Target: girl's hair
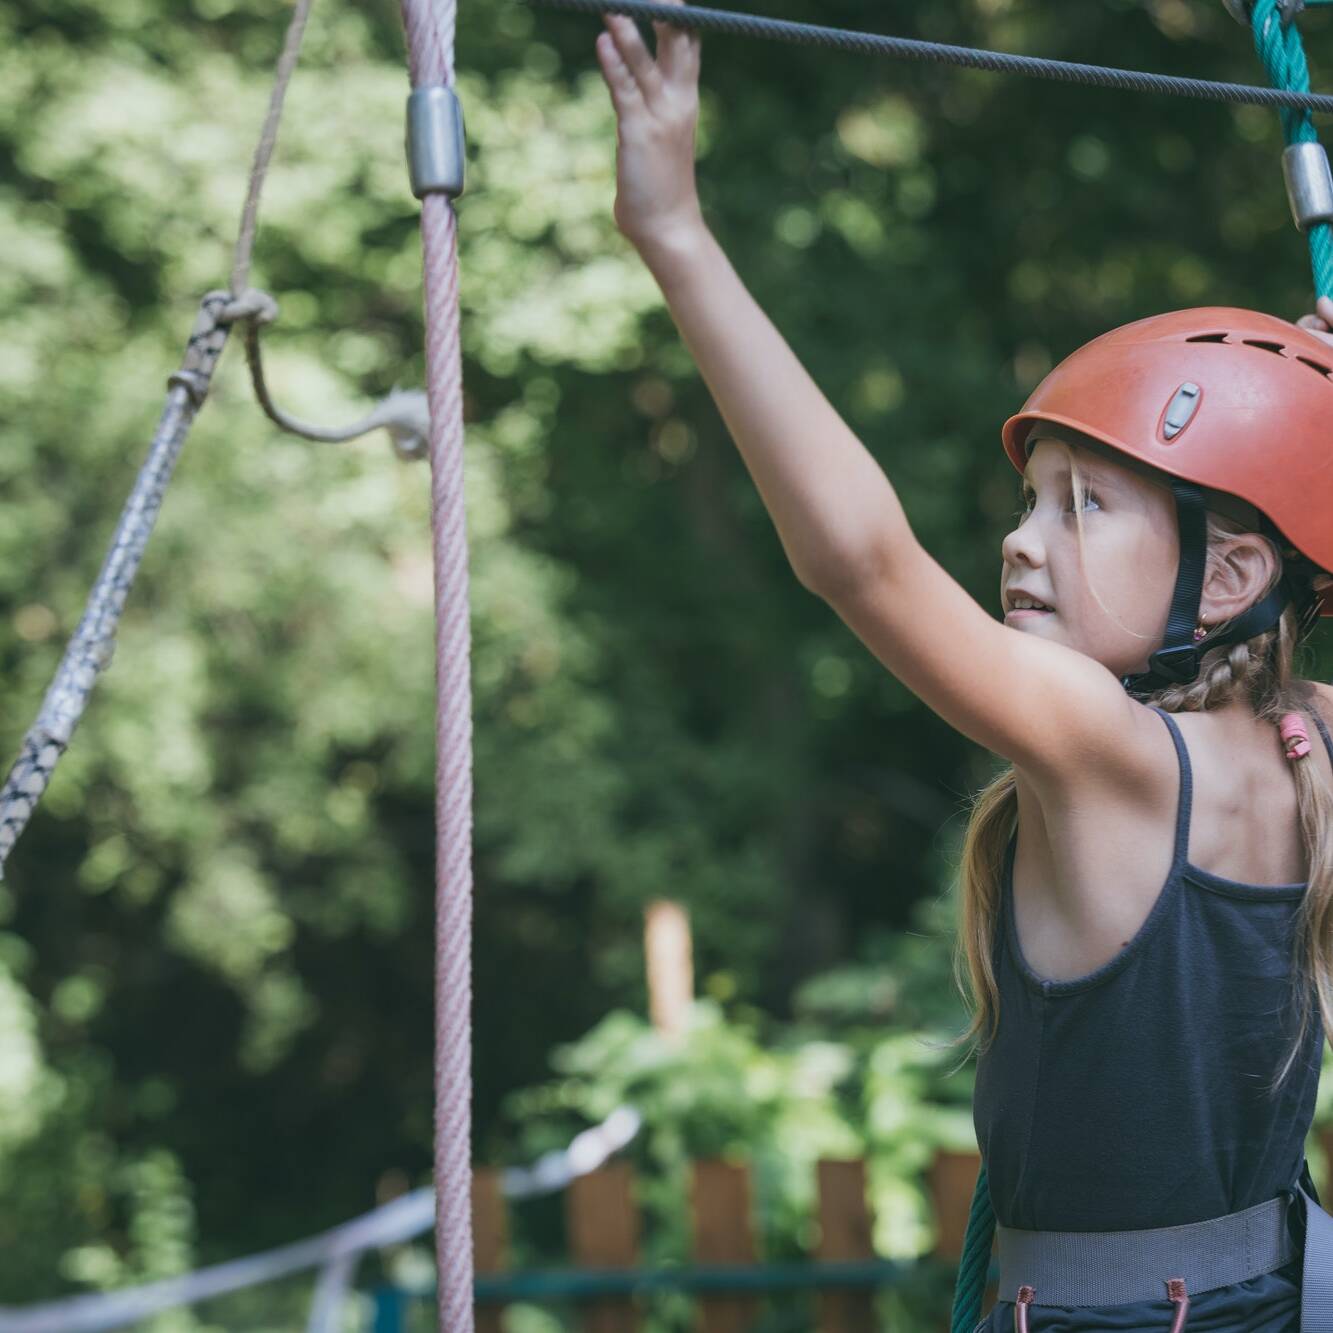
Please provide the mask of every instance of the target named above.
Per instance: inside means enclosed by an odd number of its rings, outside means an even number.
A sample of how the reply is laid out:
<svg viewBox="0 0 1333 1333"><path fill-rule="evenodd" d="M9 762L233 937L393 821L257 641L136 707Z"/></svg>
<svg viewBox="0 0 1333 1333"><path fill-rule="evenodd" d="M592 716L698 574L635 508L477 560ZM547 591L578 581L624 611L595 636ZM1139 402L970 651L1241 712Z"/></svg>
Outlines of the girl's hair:
<svg viewBox="0 0 1333 1333"><path fill-rule="evenodd" d="M1018 811L1014 769L1009 765L973 798L960 861L961 917L953 963L955 979L973 1016L967 1030L944 1046L944 1050L978 1039L977 1048L983 1052L994 1039L999 1017L999 994L992 964L992 944L1000 907L1000 884L1008 842L1016 826ZM1257 718L1277 725L1284 712L1315 710L1313 685L1292 671L1301 633L1297 607L1288 604L1277 626L1241 644L1208 647L1208 637L1203 638L1200 670L1196 681L1157 690L1146 699L1168 712L1208 711L1237 698L1247 700ZM1279 1087L1298 1056L1308 1034L1312 1016L1309 979L1313 979L1326 1034L1333 1036L1333 789L1313 762L1296 762L1294 766L1301 829L1308 856L1309 880L1299 911L1293 949L1293 982L1299 1018L1298 1030L1285 1063L1269 1087L1270 1096ZM1208 560L1215 560L1214 546L1228 536L1253 530L1253 526L1207 511ZM1060 441L1068 453L1080 552L1084 543L1083 518L1085 487L1072 451ZM1280 549L1276 572L1260 595L1267 595L1283 575ZM1230 621L1211 629L1215 635Z"/></svg>

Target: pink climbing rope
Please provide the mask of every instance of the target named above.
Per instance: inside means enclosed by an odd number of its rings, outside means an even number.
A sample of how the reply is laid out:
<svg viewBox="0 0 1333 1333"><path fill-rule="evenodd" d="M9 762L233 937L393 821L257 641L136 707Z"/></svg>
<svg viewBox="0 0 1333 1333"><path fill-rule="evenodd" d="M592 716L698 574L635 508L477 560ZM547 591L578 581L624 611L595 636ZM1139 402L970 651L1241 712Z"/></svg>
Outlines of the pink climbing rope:
<svg viewBox="0 0 1333 1333"><path fill-rule="evenodd" d="M422 223L427 375L431 423L429 449L432 477L432 520L436 607L437 742L436 761L436 930L435 1165L439 1327L447 1333L473 1333L473 1251L471 1205L471 1039L472 819L470 643L468 568L463 487L463 439L456 219L451 202L444 194L428 194L422 201ZM402 0L412 87L452 86L456 0Z"/></svg>

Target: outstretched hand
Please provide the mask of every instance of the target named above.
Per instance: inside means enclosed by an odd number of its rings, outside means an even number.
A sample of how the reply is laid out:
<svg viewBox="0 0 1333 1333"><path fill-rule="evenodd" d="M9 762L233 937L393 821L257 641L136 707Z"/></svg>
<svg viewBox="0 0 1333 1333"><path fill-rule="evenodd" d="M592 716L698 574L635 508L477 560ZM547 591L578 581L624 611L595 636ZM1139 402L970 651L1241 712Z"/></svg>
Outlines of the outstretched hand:
<svg viewBox="0 0 1333 1333"><path fill-rule="evenodd" d="M1316 303L1316 314L1306 314L1296 321L1298 326L1313 333L1327 343L1333 344L1333 300L1326 296L1319 296Z"/></svg>
<svg viewBox="0 0 1333 1333"><path fill-rule="evenodd" d="M674 231L701 222L694 167L694 152L698 110L698 85L702 43L698 32L654 21L657 56L651 57L632 18L604 13L605 32L596 39L597 56L618 120L617 190L613 216L620 231L639 248L666 238Z"/></svg>

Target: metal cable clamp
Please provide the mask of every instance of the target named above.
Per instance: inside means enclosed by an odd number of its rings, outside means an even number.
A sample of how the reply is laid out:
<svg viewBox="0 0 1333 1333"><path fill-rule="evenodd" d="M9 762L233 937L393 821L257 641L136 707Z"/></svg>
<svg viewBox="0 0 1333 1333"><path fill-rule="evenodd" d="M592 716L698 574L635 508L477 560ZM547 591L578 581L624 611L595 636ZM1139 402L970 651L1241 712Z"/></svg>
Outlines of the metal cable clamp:
<svg viewBox="0 0 1333 1333"><path fill-rule="evenodd" d="M415 89L408 98L406 144L411 190L418 200L429 194L442 193L453 199L461 196L464 190L466 143L462 107L452 88L445 85L433 85Z"/></svg>
<svg viewBox="0 0 1333 1333"><path fill-rule="evenodd" d="M1282 161L1284 179L1295 225L1303 232L1318 224L1333 222L1333 175L1325 148L1315 140L1290 144L1283 152Z"/></svg>

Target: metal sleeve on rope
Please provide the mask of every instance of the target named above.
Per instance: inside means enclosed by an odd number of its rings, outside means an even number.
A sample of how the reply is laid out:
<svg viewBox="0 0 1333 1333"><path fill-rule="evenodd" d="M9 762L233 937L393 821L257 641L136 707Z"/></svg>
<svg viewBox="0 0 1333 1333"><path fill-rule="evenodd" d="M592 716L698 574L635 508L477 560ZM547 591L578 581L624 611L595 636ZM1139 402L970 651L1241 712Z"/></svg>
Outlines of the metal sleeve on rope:
<svg viewBox="0 0 1333 1333"><path fill-rule="evenodd" d="M1282 160L1283 173L1295 225L1303 232L1315 224L1333 222L1333 176L1326 150L1320 143L1307 141L1292 144L1284 150Z"/></svg>
<svg viewBox="0 0 1333 1333"><path fill-rule="evenodd" d="M1318 135L1309 112L1285 109L1280 113L1284 139L1289 148L1302 150L1290 158L1284 154L1283 167L1294 218L1308 241L1315 295L1333 295L1333 232L1323 196L1329 191L1327 163L1321 150L1315 155L1308 150L1318 148ZM1274 85L1285 91L1305 92L1310 86L1309 72L1298 24L1284 22L1289 9L1279 0L1246 0L1255 48Z"/></svg>
<svg viewBox="0 0 1333 1333"><path fill-rule="evenodd" d="M408 97L406 146L412 192L418 200L429 194L442 193L451 199L461 196L464 190L465 158L465 129L461 105L452 88L442 85L416 88Z"/></svg>

